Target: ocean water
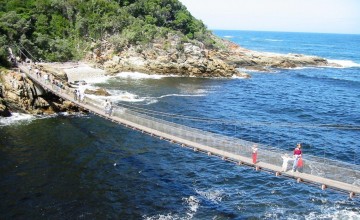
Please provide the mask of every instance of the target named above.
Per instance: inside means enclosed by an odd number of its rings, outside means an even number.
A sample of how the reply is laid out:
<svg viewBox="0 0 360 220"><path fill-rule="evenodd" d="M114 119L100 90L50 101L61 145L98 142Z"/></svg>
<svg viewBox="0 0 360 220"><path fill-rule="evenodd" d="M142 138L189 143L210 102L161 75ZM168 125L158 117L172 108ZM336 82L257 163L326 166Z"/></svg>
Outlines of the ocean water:
<svg viewBox="0 0 360 220"><path fill-rule="evenodd" d="M293 179L279 178L264 172L255 172L252 168L238 166L215 157L210 157L128 129L92 115L70 115L64 114L42 117L17 114L9 119L0 118L0 219L309 219L360 219L360 198L349 199L347 194L330 190L323 191L317 186L296 183ZM113 95L109 98L118 105L142 111L154 111L160 118L213 132L257 142L291 152L297 142L302 142L304 155L313 155L360 165L360 35L352 35L266 32L235 31L213 31L218 35L247 48L261 51L281 53L296 53L321 56L343 65L343 68L324 68L276 69L269 73L251 72L252 79L234 78L230 79L190 78L183 77L120 73L116 77L99 79L90 86L106 88Z"/></svg>

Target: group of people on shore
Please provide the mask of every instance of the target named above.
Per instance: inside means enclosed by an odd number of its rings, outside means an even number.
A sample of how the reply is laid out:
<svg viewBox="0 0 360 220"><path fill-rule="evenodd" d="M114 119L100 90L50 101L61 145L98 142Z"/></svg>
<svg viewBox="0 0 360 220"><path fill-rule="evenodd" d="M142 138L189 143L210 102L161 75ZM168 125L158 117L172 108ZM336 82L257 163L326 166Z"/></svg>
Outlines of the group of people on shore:
<svg viewBox="0 0 360 220"><path fill-rule="evenodd" d="M292 170L290 171L294 172L299 170L302 169L303 165L302 153L301 148L301 143L297 143L297 145L293 152L293 157L291 158L290 159L287 155L282 157L283 159L283 164L282 169L283 171L287 171L287 167L288 161L292 159L294 160L292 168ZM252 148L252 160L253 164L256 164L257 162L258 148L257 144L254 144Z"/></svg>

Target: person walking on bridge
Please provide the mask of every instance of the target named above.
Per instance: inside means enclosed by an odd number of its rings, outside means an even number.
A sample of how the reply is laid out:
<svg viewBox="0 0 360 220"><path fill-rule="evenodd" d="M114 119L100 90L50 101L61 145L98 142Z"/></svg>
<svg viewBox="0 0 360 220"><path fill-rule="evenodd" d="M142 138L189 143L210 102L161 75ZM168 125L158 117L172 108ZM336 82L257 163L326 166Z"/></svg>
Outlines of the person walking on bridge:
<svg viewBox="0 0 360 220"><path fill-rule="evenodd" d="M297 143L297 145L295 149L294 148L294 152L293 157L294 157L293 170L292 170L293 172L297 170L298 168L298 163L302 156L301 145L301 143Z"/></svg>
<svg viewBox="0 0 360 220"><path fill-rule="evenodd" d="M109 102L108 110L109 109L108 111L110 117L112 114L113 109L113 105L112 102Z"/></svg>
<svg viewBox="0 0 360 220"><path fill-rule="evenodd" d="M252 160L253 164L256 164L257 160L257 156L258 150L257 144L254 144L252 148Z"/></svg>
<svg viewBox="0 0 360 220"><path fill-rule="evenodd" d="M77 95L78 92L76 88L73 92L74 96L74 101L77 101L78 93Z"/></svg>
<svg viewBox="0 0 360 220"><path fill-rule="evenodd" d="M106 99L104 105L104 113L107 114L109 113L109 109L110 105L109 101Z"/></svg>

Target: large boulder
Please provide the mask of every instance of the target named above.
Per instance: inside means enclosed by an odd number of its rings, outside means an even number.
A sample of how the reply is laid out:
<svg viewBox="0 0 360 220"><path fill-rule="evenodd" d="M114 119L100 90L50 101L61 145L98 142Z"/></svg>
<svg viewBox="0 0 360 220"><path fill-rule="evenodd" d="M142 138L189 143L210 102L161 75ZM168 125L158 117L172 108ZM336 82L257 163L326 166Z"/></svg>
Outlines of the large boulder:
<svg viewBox="0 0 360 220"><path fill-rule="evenodd" d="M44 71L52 75L56 76L56 78L64 82L67 82L68 80L68 78L66 72L63 70L55 67L50 64L40 64L39 66L42 72L43 71Z"/></svg>
<svg viewBox="0 0 360 220"><path fill-rule="evenodd" d="M104 89L102 88L98 88L100 89L93 90L87 89L85 90L85 94L90 94L100 96L111 96L111 94Z"/></svg>
<svg viewBox="0 0 360 220"><path fill-rule="evenodd" d="M3 117L9 117L11 116L11 112L9 110L3 98L0 98L0 116Z"/></svg>

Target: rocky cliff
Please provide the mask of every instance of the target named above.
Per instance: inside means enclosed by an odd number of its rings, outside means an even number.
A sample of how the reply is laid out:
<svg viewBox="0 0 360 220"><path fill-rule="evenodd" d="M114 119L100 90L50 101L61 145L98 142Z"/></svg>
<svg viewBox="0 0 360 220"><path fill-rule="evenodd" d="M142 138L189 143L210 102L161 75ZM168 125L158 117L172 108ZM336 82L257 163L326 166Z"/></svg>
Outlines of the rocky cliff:
<svg viewBox="0 0 360 220"><path fill-rule="evenodd" d="M239 71L239 68L252 70L269 71L274 68L292 68L308 66L337 66L323 58L298 54L286 54L263 53L245 49L231 42L214 37L214 40L223 45L222 49L213 49L205 48L203 44L197 41L184 43L175 35L171 35L164 41L155 41L146 47L133 46L124 48L119 52L115 52L113 45L106 41L104 41L96 47L94 46L87 57L87 61L95 62L97 66L106 70L108 74L112 74L124 71L134 71L152 74L173 74L185 76L204 77L230 77L234 76L247 78L251 75ZM3 79L2 94L0 94L0 116L9 116L11 111L22 111L35 114L51 113L65 111L78 111L78 109L68 101L64 101L53 95L44 91L30 80L15 71L8 74L3 74ZM68 79L65 73L60 69L56 69L51 65L42 65L41 69L66 84ZM105 91L85 91L89 94L91 93L103 95L110 95Z"/></svg>
<svg viewBox="0 0 360 220"><path fill-rule="evenodd" d="M1 73L1 81L2 81L0 97L0 116L6 117L11 116L11 112L20 112L34 114L51 114L57 112L64 112L68 111L75 112L80 110L69 101L65 101L54 95L45 91L39 86L38 86L32 81L21 74L17 72L11 71L7 72L3 71Z"/></svg>
<svg viewBox="0 0 360 220"><path fill-rule="evenodd" d="M183 43L177 36L168 36L166 41L150 43L147 47L134 46L134 47L125 48L120 52L115 52L110 43L103 41L100 47L94 48L91 53L87 56L87 61L94 62L111 74L123 71L134 71L152 74L173 74L185 76L204 77L230 77L235 76L247 78L251 75L239 71L239 69L252 70L269 71L274 68L290 68L303 67L326 66L338 66L335 64L329 63L326 59L314 56L307 56L299 54L280 54L260 52L249 50L229 41L212 36L222 47L214 49L205 48L203 44L196 41Z"/></svg>
<svg viewBox="0 0 360 220"><path fill-rule="evenodd" d="M231 65L235 65L237 69L238 68L248 69L250 70L269 71L275 68L286 68L309 67L325 66L334 67L338 67L339 65L334 63L330 63L325 59L320 57L314 56L310 56L299 54L283 54L260 52L254 51L243 48L236 44L232 42L226 40L222 40L223 44L226 46L226 50L219 51L216 56L220 59Z"/></svg>
<svg viewBox="0 0 360 220"><path fill-rule="evenodd" d="M164 41L154 41L153 43L149 43L146 47L142 46L133 46L126 48L119 52L115 53L110 43L103 41L101 46L93 49L92 53L87 56L87 61L94 62L98 64L109 73L117 73L123 71L133 71L151 74L172 74L184 76L203 77L231 77L235 75L242 77L250 77L250 75L245 73L239 72L234 64L230 64L225 61L210 49L205 48L201 42L195 41L191 43L187 42L185 43L181 42L180 38L175 35L171 35Z"/></svg>

